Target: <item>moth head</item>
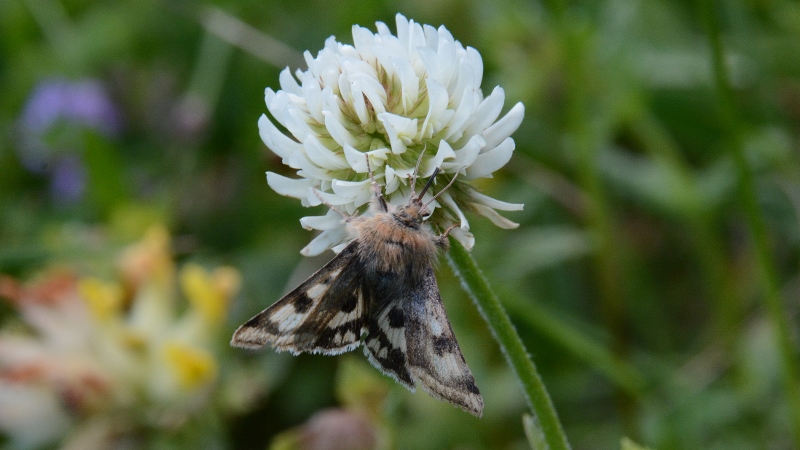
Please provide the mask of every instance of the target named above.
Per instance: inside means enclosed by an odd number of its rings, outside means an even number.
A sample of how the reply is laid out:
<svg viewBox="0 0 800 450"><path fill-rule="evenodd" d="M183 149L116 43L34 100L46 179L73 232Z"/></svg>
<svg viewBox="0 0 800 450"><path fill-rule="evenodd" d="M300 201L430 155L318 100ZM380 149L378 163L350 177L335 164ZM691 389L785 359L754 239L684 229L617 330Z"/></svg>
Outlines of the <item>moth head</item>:
<svg viewBox="0 0 800 450"><path fill-rule="evenodd" d="M440 172L440 168L436 168L431 176L428 180L418 195L413 192L414 179L412 182L412 195L409 203L396 209L393 213L396 219L406 226L414 228L418 228L425 218L431 215L431 211L428 207L432 202L449 188L455 180L455 176L442 190L437 193L426 203L422 204L422 199L426 192L431 187L436 176Z"/></svg>
<svg viewBox="0 0 800 450"><path fill-rule="evenodd" d="M414 198L407 204L399 207L394 210L393 215L395 219L405 226L411 228L418 229L426 216L430 215L430 211L421 202L418 198Z"/></svg>

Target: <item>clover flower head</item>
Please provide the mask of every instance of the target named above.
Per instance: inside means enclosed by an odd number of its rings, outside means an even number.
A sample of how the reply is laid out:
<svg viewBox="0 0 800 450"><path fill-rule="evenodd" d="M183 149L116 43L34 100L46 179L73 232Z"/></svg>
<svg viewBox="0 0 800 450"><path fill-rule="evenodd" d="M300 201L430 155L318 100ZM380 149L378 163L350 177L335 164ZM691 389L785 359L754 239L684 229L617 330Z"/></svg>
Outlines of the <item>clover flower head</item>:
<svg viewBox="0 0 800 450"><path fill-rule="evenodd" d="M392 34L384 23L377 22L377 34L359 26L352 27L353 45L341 44L331 36L316 57L305 51L307 70L298 70L294 78L287 67L280 75L281 90L266 89L265 100L270 114L287 132L282 131L264 114L259 121L260 134L266 145L297 173L299 178L289 178L268 171L267 182L279 194L300 199L304 206L316 206L322 203L315 190L325 202L351 214L369 202L371 194L367 160L388 201L393 204L407 203L412 191L411 178L419 161L416 192L437 167L441 168L438 187L458 176L453 186L432 203L429 222L439 229L458 222L452 235L469 249L474 243L464 209L482 215L504 229L518 226L496 212L520 210L523 205L506 203L479 193L471 184L472 180L488 177L508 162L515 147L511 134L519 127L525 111L519 102L498 121L506 95L498 86L485 98L480 87L483 75L483 59L474 48L462 46L444 26L437 28L416 23L399 14L396 18L397 35ZM330 210L325 216L304 217L300 222L305 228L323 231L301 251L305 255L314 255L343 244L347 236L340 216Z"/></svg>

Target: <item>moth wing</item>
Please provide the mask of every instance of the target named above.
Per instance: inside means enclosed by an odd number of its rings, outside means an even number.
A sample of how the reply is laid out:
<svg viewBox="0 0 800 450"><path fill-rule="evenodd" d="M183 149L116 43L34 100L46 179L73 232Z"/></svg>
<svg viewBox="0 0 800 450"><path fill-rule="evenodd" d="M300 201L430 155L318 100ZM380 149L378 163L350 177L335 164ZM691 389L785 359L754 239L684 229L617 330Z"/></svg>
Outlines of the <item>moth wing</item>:
<svg viewBox="0 0 800 450"><path fill-rule="evenodd" d="M357 255L358 241L353 241L329 262L295 289L238 328L233 335L231 342L232 346L254 349L260 348L269 343L278 351L289 351L295 354L306 352L328 354L337 354L352 350L360 344L360 337L365 324L364 316L365 308L364 296L358 282L360 263Z"/></svg>
<svg viewBox="0 0 800 450"><path fill-rule="evenodd" d="M379 297L387 291L391 292L395 289L376 289L371 286L366 286L364 290L369 297L370 313L367 319L367 333L364 343L364 351L370 362L383 373L393 378L399 383L414 392L415 386L408 368L406 354L406 341L404 321L404 310L402 297L390 295L388 299Z"/></svg>
<svg viewBox="0 0 800 450"><path fill-rule="evenodd" d="M484 404L472 374L466 363L453 332L443 305L432 267L429 267L422 284L413 291L409 300L405 302L405 341L408 366L412 376L430 395L458 406L476 416L481 417Z"/></svg>

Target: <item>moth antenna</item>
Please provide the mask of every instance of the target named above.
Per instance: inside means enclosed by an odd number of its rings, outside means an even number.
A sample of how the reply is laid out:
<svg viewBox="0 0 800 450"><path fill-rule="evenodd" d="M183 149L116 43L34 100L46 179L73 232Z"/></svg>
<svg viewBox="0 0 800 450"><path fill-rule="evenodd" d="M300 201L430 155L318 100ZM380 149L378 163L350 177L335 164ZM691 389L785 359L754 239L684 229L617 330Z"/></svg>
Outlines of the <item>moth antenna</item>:
<svg viewBox="0 0 800 450"><path fill-rule="evenodd" d="M418 196L414 197L418 200L421 200L425 193L432 185L433 181L434 181L436 176L439 172L441 168L436 168L431 176L426 183Z"/></svg>
<svg viewBox="0 0 800 450"><path fill-rule="evenodd" d="M415 198L415 186L417 179L419 171L419 167L420 165L427 146L426 143L420 154L416 164L410 184L411 188L411 198ZM420 198L422 197L422 193L419 197ZM425 190L423 189L423 195Z"/></svg>
<svg viewBox="0 0 800 450"><path fill-rule="evenodd" d="M348 222L354 217L344 213L329 203L323 198L318 190L314 188L313 191L314 193L321 202L335 212L342 216L345 222Z"/></svg>
<svg viewBox="0 0 800 450"><path fill-rule="evenodd" d="M365 157L368 171L371 182L371 188L373 192L375 199L377 199L378 207L381 211L386 212L388 211L388 206L386 201L382 194L381 188L380 187L375 180L374 175L371 168L369 160L369 155L365 154Z"/></svg>
<svg viewBox="0 0 800 450"><path fill-rule="evenodd" d="M433 196L431 200L424 205L423 208L426 208L452 185L456 179L459 172L456 172L450 182L441 190ZM438 172L438 168L434 173L434 175Z"/></svg>

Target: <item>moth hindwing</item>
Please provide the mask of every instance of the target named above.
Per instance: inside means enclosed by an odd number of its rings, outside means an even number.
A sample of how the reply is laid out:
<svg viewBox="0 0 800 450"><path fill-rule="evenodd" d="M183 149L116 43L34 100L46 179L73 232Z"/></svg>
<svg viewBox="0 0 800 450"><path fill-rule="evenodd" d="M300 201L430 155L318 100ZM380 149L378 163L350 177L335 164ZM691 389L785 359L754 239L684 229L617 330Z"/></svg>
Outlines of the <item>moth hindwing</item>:
<svg viewBox="0 0 800 450"><path fill-rule="evenodd" d="M374 199L372 216L345 217L346 226L355 239L327 264L294 290L237 329L231 341L233 346L258 349L268 343L278 351L336 354L352 350L363 342L365 354L374 366L413 392L418 382L427 393L478 416L482 416L483 400L461 352L442 303L433 269L439 249L448 249L447 230L439 237L422 221L430 213L421 199L431 183L430 179L419 195L413 195L406 205L394 206L386 202L373 180Z"/></svg>

